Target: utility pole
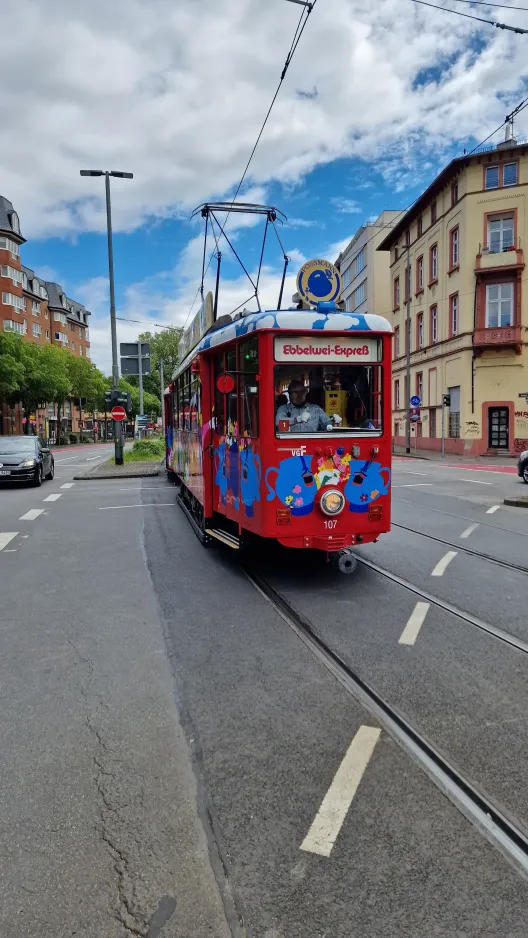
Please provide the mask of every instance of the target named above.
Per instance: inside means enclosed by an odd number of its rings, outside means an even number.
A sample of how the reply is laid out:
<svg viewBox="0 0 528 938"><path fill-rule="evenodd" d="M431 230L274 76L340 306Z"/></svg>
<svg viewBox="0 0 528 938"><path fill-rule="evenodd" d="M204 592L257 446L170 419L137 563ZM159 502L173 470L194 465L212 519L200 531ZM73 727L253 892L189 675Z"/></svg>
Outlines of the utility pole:
<svg viewBox="0 0 528 938"><path fill-rule="evenodd" d="M411 422L410 418L411 410L411 406L410 402L412 394L411 389L411 370L410 366L411 356L411 323L410 314L411 292L410 250L410 233L408 230L407 235L407 263L405 273L406 307L406 380L407 387L406 404L407 415L406 432L406 453L411 454Z"/></svg>
<svg viewBox="0 0 528 938"><path fill-rule="evenodd" d="M160 359L159 365L160 369L161 400L161 408L162 430L162 434L165 438L166 430L165 422L164 399L164 372L163 359Z"/></svg>
<svg viewBox="0 0 528 938"><path fill-rule="evenodd" d="M138 371L139 385L139 404L140 418L144 415L143 385L143 375L142 352L142 343L139 339L138 344L138 359L139 367ZM143 430L140 426L138 429L139 440L143 438Z"/></svg>
<svg viewBox="0 0 528 938"><path fill-rule="evenodd" d="M441 445L441 455L443 459L445 455L445 397L443 394L442 400L441 423L442 427L441 428L441 434L442 438Z"/></svg>
<svg viewBox="0 0 528 938"><path fill-rule="evenodd" d="M117 344L114 275L111 208L110 177L127 178L132 179L134 174L115 171L89 170L80 170L80 176L105 176L105 184L108 252L110 302L111 339L112 351L112 390L117 391L119 384L119 374ZM115 452L115 465L122 465L124 461L123 457L124 443L124 429L121 421L113 421Z"/></svg>

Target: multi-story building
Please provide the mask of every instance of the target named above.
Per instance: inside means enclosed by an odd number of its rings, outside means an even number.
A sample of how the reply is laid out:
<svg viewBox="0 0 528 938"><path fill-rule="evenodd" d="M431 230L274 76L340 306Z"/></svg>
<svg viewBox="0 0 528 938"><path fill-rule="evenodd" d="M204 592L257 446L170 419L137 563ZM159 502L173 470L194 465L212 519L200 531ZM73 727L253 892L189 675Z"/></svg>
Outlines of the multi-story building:
<svg viewBox="0 0 528 938"><path fill-rule="evenodd" d="M88 318L90 314L83 305L67 297L62 287L55 283L47 282L37 276L33 270L21 264L19 247L26 242L21 233L19 218L10 201L0 195L0 330L21 335L25 340L41 345L58 344L77 357L90 357ZM0 434L22 432L24 417L20 406L10 407L0 401ZM52 437L56 435L57 407L51 402L30 418L38 430ZM80 430L79 421L70 402L66 402L62 422L62 430Z"/></svg>
<svg viewBox="0 0 528 938"><path fill-rule="evenodd" d="M342 280L341 300L344 302L346 310L360 313L371 312L387 315L392 307L390 297L390 281L388 273L388 257L377 252L377 248L397 217L402 215L402 212L386 210L373 223L360 227L346 248L337 258L336 265L340 271Z"/></svg>
<svg viewBox="0 0 528 938"><path fill-rule="evenodd" d="M413 446L440 450L442 395L450 395L450 405L445 410L446 452L477 455L496 453L512 454L528 447L528 404L520 395L528 391L527 363L528 296L523 287L524 245L528 244L528 147L510 137L504 143L453 159L382 241L377 250L390 253L390 283L394 326L393 397L393 434L398 445L406 442L408 396L417 395L422 403L413 432ZM410 352L410 387L406 384L407 348Z"/></svg>

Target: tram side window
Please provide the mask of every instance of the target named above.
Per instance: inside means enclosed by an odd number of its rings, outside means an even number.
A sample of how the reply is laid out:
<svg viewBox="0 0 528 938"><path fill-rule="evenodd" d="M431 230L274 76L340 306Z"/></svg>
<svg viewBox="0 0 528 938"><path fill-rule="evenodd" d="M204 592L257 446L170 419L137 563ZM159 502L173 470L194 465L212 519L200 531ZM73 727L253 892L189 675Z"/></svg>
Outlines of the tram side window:
<svg viewBox="0 0 528 938"><path fill-rule="evenodd" d="M190 372L186 371L182 376L181 411L183 422L180 427L185 430L190 430L190 386L189 382L190 378Z"/></svg>
<svg viewBox="0 0 528 938"><path fill-rule="evenodd" d="M179 429L179 417L178 394L179 382L177 378L174 388L173 395L173 423L174 429Z"/></svg>
<svg viewBox="0 0 528 938"><path fill-rule="evenodd" d="M259 432L258 415L259 392L258 377L258 338L254 336L240 345L239 354L240 371L239 378L240 425L241 435L252 437L258 437Z"/></svg>
<svg viewBox="0 0 528 938"><path fill-rule="evenodd" d="M200 397L201 387L200 380L198 375L193 375L191 380L190 415L190 429L193 431L197 431L200 426Z"/></svg>
<svg viewBox="0 0 528 938"><path fill-rule="evenodd" d="M225 356L225 372L233 376L235 380L235 386L232 392L225 396L227 431L228 435L238 436L239 432L237 398L237 351L234 346L226 351Z"/></svg>
<svg viewBox="0 0 528 938"><path fill-rule="evenodd" d="M216 432L220 435L225 435L225 395L218 390L217 383L218 377L224 373L224 356L222 352L215 356L214 365L215 408L216 428Z"/></svg>

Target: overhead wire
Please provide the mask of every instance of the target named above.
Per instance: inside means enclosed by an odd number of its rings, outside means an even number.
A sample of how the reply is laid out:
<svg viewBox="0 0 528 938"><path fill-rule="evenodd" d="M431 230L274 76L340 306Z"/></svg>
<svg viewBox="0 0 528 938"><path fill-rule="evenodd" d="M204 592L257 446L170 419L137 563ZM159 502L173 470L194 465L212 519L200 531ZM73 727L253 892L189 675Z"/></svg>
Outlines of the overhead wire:
<svg viewBox="0 0 528 938"><path fill-rule="evenodd" d="M412 2L438 10L467 18L491 25L497 28L514 32L518 34L528 34L528 29L517 27L491 20L489 20L470 14L462 12L458 10L453 10L447 7L442 7L431 3L426 0L410 0Z"/></svg>
<svg viewBox="0 0 528 938"><path fill-rule="evenodd" d="M230 204L234 205L246 178L252 161L261 139L281 89L288 70L299 44L307 24L310 15L317 4L317 0L313 0L310 5L304 6L299 18L280 78L279 82L253 147L239 183ZM185 328L196 302L198 295L202 290L199 286L182 328ZM203 276L205 279L215 252L212 252ZM226 216L224 226L225 230L231 212L229 211Z"/></svg>
<svg viewBox="0 0 528 938"><path fill-rule="evenodd" d="M453 0L453 2L464 3L472 5L480 5L488 7L500 8L515 11L528 12L528 8L518 7L500 3L490 3L485 0Z"/></svg>

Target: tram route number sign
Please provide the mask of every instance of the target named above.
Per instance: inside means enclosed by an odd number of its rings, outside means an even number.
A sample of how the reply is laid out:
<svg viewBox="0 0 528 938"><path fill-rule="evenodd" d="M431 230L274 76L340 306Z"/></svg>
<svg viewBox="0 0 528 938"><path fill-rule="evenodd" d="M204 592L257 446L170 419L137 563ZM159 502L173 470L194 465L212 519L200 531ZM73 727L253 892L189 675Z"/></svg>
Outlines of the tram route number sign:
<svg viewBox="0 0 528 938"><path fill-rule="evenodd" d="M111 415L113 419L119 422L125 420L127 415L123 407L119 406L114 406L111 411Z"/></svg>

